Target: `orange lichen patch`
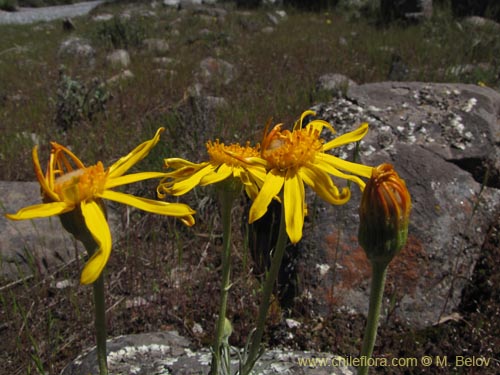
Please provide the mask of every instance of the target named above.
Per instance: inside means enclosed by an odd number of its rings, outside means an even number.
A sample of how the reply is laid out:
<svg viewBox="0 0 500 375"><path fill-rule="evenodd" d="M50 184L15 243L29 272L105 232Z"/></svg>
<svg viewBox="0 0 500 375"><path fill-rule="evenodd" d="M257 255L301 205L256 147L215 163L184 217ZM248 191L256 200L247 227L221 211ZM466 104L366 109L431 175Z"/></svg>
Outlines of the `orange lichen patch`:
<svg viewBox="0 0 500 375"><path fill-rule="evenodd" d="M425 266L427 262L427 255L420 241L413 236L409 236L406 245L390 264L389 267L386 283L386 293L391 294L395 293L401 297L405 295L414 295L417 285L419 279L426 276L428 273Z"/></svg>
<svg viewBox="0 0 500 375"><path fill-rule="evenodd" d="M342 297L346 291L368 287L371 279L371 268L370 263L364 251L358 244L355 235L348 239L339 236L339 231L335 231L326 237L326 251L327 261L334 273L330 286L326 286L325 295L325 300L332 304L342 303ZM426 276L426 262L427 256L421 242L413 236L409 236L407 244L390 264L386 284L386 294L393 296L399 301L404 295L414 295L419 279Z"/></svg>

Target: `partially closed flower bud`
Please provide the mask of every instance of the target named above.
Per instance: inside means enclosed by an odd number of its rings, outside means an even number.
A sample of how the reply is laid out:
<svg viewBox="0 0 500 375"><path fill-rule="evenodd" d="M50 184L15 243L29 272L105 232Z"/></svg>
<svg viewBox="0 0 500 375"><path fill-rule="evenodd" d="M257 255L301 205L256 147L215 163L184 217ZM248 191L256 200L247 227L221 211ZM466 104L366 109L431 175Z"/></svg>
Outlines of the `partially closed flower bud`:
<svg viewBox="0 0 500 375"><path fill-rule="evenodd" d="M363 193L360 209L360 223L358 237L359 242L372 262L389 263L405 244L407 240L409 217L411 206L411 198L404 181L398 175L390 164L381 164L373 169L371 178L368 182Z"/></svg>

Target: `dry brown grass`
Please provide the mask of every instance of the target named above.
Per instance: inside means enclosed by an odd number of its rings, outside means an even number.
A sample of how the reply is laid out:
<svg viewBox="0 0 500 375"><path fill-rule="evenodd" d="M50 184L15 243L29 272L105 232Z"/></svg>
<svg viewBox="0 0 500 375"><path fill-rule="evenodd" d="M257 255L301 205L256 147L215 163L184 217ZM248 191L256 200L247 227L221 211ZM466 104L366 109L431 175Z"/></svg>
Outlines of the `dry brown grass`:
<svg viewBox="0 0 500 375"><path fill-rule="evenodd" d="M204 142L209 138L259 141L263 125L269 117L289 123L317 101L331 99L328 94L315 92L315 81L322 73L341 72L360 83L387 79L392 51L399 53L410 68L409 80L476 82L480 78L492 86L498 85L498 54L500 43L482 30L459 29L454 22L444 17L419 26L377 29L364 20L350 21L337 14L299 13L289 9L288 16L270 35L260 32L270 22L262 9L245 14L231 10L224 21L210 21L194 13L161 9L157 18L134 16L134 24L148 36L166 37L171 45L169 56L178 60L173 77L159 79L150 53L136 46L131 47L133 80L110 88L112 96L105 113L98 113L92 121L83 120L63 131L54 124L55 106L60 64L65 64L67 73L76 81L88 84L95 77L105 80L118 72L105 64L104 57L110 46L96 38L96 24L85 18L75 20L78 35L89 38L97 48L96 65L92 71L77 62L56 57L58 45L66 37L58 22L29 26L0 26L0 129L2 136L0 147L0 178L4 180L33 180L30 152L33 143L29 134L35 133L45 146L51 139L70 146L88 164L102 159L106 165L126 153L140 141L150 138L159 125L168 128L159 145L139 167L143 169L160 169L162 158L180 155L196 162L205 158ZM201 346L210 343L217 311L220 268L221 228L215 195L211 189L199 189L182 200L198 210L196 227L188 230L176 221L143 214L134 214L127 229L115 245L106 273L109 336L175 328ZM84 286L55 287L56 281L77 280L83 259L49 276L36 273L23 283L0 289L0 374L58 374L64 364L93 343L91 289ZM333 313L321 318L314 314L314 302L299 299L291 311L283 311L275 305L267 339L269 343L352 355L357 352L364 323L362 318ZM257 281L251 272L252 264L244 245L245 235L237 229L233 238L235 254L229 313L235 328L232 343L240 346L245 342L257 308ZM212 54L234 63L240 74L231 85L213 84L207 87L207 94L225 97L230 106L208 114L184 100L186 89L191 84L200 60ZM386 351L418 356L424 349L416 347L414 336L418 335L442 348L460 336L442 328L428 332L412 332L401 326L389 325L381 333ZM426 258L417 244L410 243L411 260L398 265L394 272L402 273L409 284L415 276L415 268ZM344 278L353 282L369 274L358 250L351 259ZM454 65L485 62L491 67L468 76L452 76L448 68ZM295 341L287 341L286 328L280 318L287 314L302 321L303 329L295 333ZM244 201L234 211L234 228L240 228ZM489 335L478 334L468 345L476 350ZM141 185L135 188L144 196L153 196L152 186ZM94 12L122 12L122 5L110 5ZM191 329L196 322L205 330L198 335ZM457 323L452 329L466 330L467 324ZM211 32L205 36L197 34L203 27ZM178 35L170 33L173 28L180 30ZM49 149L42 145L44 156Z"/></svg>

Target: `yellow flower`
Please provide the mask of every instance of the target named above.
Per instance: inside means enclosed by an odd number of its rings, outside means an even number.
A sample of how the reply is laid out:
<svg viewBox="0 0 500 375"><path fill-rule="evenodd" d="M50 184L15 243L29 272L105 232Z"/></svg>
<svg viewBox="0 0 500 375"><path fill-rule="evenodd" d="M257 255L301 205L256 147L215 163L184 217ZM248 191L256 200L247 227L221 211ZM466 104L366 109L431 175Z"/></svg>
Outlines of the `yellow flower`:
<svg viewBox="0 0 500 375"><path fill-rule="evenodd" d="M268 134L266 129L261 147L261 159L256 159L252 162L262 162L268 171L262 187L250 210L249 217L250 224L264 215L272 199L278 196L283 188L283 200L286 226L286 230L291 242L296 243L301 239L304 217L306 212L304 183L308 185L323 199L332 204L344 204L350 199L350 190L346 187L339 191L329 175L356 182L363 191L365 184L359 176L367 178L371 176L372 168L367 166L346 161L327 153L331 149L353 142L357 142L367 134L368 124L364 123L354 131L343 135L325 143L319 136L325 127L334 134L334 130L330 124L321 120L315 120L303 127L302 122L307 115L315 115L314 111L305 111L295 125L293 131L281 130L281 124L276 125Z"/></svg>
<svg viewBox="0 0 500 375"><path fill-rule="evenodd" d="M174 171L167 173L165 178L161 181L158 187L158 195L162 198L165 194L178 195L182 195L188 192L198 185L203 186L220 182L231 176L241 181L249 197L255 198L266 174L265 166L259 164L253 165L248 162L258 158L260 154L259 147L251 147L248 142L244 147L237 143L226 145L217 140L214 142L208 141L206 145L209 156L209 161L196 164L180 158L169 158L164 161L165 167L174 169Z"/></svg>
<svg viewBox="0 0 500 375"><path fill-rule="evenodd" d="M142 198L112 190L119 186L149 179L163 177L165 173L155 172L144 172L124 175L131 167L144 158L159 141L161 132L165 129L160 128L152 139L141 144L128 154L106 169L101 162L91 166L87 167L67 148L54 142L51 143L52 149L45 176L41 169L36 146L32 153L35 172L41 187L44 203L23 208L15 214L7 214L6 217L13 220L21 220L61 215L74 211L81 211L86 226L99 248L89 260L82 271L81 278L81 284L87 284L94 282L101 273L110 256L112 243L110 231L101 203L101 199L107 199L132 206L145 211L163 215L179 217L186 225L194 225L193 211L189 206L177 203L170 203Z"/></svg>

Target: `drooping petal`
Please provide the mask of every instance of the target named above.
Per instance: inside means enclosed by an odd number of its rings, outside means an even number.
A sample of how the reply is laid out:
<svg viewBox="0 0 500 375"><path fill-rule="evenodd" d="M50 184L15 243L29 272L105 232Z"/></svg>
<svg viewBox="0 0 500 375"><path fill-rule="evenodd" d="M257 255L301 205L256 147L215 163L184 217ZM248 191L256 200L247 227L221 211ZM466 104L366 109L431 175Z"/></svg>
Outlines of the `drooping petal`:
<svg viewBox="0 0 500 375"><path fill-rule="evenodd" d="M298 173L291 169L289 169L285 178L284 185L284 210L286 227L286 231L290 239L291 243L295 244L295 243L299 242L302 237L302 232L304 221L304 216L305 212L304 210L305 200L304 185Z"/></svg>
<svg viewBox="0 0 500 375"><path fill-rule="evenodd" d="M222 181L231 176L233 172L231 167L230 167L225 164L221 164L218 168L211 173L206 175L201 178L199 184L200 186L204 186Z"/></svg>
<svg viewBox="0 0 500 375"><path fill-rule="evenodd" d="M324 127L325 127L333 134L335 134L336 133L334 129L331 124L323 120L318 119L311 121L308 125L307 123L307 128L313 128L313 129L318 131L319 135L322 132Z"/></svg>
<svg viewBox="0 0 500 375"><path fill-rule="evenodd" d="M265 167L261 165L256 165L254 166L248 166L245 168L253 178L256 181L261 184L262 184L266 177L267 172Z"/></svg>
<svg viewBox="0 0 500 375"><path fill-rule="evenodd" d="M87 227L99 248L89 260L86 264L82 272L80 280L81 284L89 284L94 282L99 276L107 263L111 252L112 242L110 230L104 214L98 203L94 201L85 201L81 203L81 210Z"/></svg>
<svg viewBox="0 0 500 375"><path fill-rule="evenodd" d="M125 173L134 165L144 158L154 146L158 143L160 139L160 135L164 130L164 128L159 128L155 135L152 139L142 143L127 155L121 158L116 162L109 168L109 177L112 178L121 176Z"/></svg>
<svg viewBox="0 0 500 375"><path fill-rule="evenodd" d="M357 176L367 177L367 178L371 177L372 167L350 162L328 154L322 153L317 156L315 163L317 167L332 175L355 182L363 190L365 186L365 182ZM341 171L345 171L354 174L346 174Z"/></svg>
<svg viewBox="0 0 500 375"><path fill-rule="evenodd" d="M72 210L74 207L69 205L65 202L50 202L52 203L39 204L26 207L21 209L15 214L8 214L4 215L9 219L14 220L22 220L38 218L43 218L58 215Z"/></svg>
<svg viewBox="0 0 500 375"><path fill-rule="evenodd" d="M249 167L250 166L259 166L263 168L265 168L268 166L268 162L264 159L260 157L248 157L244 159L246 165L247 163Z"/></svg>
<svg viewBox="0 0 500 375"><path fill-rule="evenodd" d="M311 187L316 193L320 197L327 202L337 205L345 204L350 198L350 190L346 187L340 192L326 172L319 169L312 165L307 168L301 168L299 173L305 183Z"/></svg>
<svg viewBox="0 0 500 375"><path fill-rule="evenodd" d="M188 192L198 185L203 177L211 173L217 167L209 163L207 163L204 167L194 173L190 175L189 174L184 178L174 179L170 181L168 179L170 178L170 174L167 174L167 179L161 182L157 190L160 192L162 191L172 195L182 195Z"/></svg>
<svg viewBox="0 0 500 375"><path fill-rule="evenodd" d="M32 150L32 156L34 167L35 173L38 181L45 195L53 201L56 202L60 200L57 194L55 194L51 187L48 183L42 171L40 164L37 149L38 149L36 145Z"/></svg>
<svg viewBox="0 0 500 375"><path fill-rule="evenodd" d="M185 204L177 203L171 203L138 197L128 194L117 192L110 190L105 190L100 196L100 197L135 207L144 211L162 215L178 217L188 217L195 213L195 211Z"/></svg>
<svg viewBox="0 0 500 375"><path fill-rule="evenodd" d="M338 137L330 141L323 145L323 150L326 151L338 147L342 146L346 144L356 142L360 140L367 134L368 130L368 123L362 123L355 131L349 132Z"/></svg>
<svg viewBox="0 0 500 375"><path fill-rule="evenodd" d="M191 167L195 168L201 164L194 163L184 159L180 158L166 158L168 159L164 159L164 164L166 168L178 169L180 168L187 167Z"/></svg>
<svg viewBox="0 0 500 375"><path fill-rule="evenodd" d="M275 170L271 170L267 175L263 185L259 193L255 199L250 209L249 214L249 223L251 223L263 216L267 211L267 209L272 199L278 195L282 188L284 183L285 178L280 172Z"/></svg>
<svg viewBox="0 0 500 375"><path fill-rule="evenodd" d="M165 177L165 173L161 172L142 172L140 173L130 174L114 178L106 178L105 189L110 189L119 186L137 182L145 180Z"/></svg>

